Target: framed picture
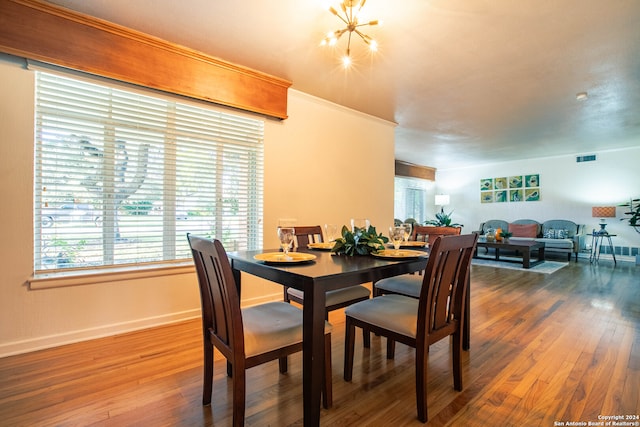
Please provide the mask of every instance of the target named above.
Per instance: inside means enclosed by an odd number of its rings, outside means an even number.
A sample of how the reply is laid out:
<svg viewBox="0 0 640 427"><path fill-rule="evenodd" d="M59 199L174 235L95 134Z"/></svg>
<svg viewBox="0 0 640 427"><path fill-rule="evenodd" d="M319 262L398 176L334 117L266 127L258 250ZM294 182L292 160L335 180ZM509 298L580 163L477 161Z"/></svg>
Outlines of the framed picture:
<svg viewBox="0 0 640 427"><path fill-rule="evenodd" d="M538 188L528 188L526 189L525 190L525 201L539 201L540 199L540 189Z"/></svg>
<svg viewBox="0 0 640 427"><path fill-rule="evenodd" d="M495 192L494 202L497 203L501 203L506 202L508 201L507 196L507 190L501 190Z"/></svg>
<svg viewBox="0 0 640 427"><path fill-rule="evenodd" d="M522 176L510 176L509 179L509 188L522 188L523 186L523 180Z"/></svg>
<svg viewBox="0 0 640 427"><path fill-rule="evenodd" d="M538 174L533 174L535 175L525 175L525 187L529 188L534 187L538 187L540 183Z"/></svg>
<svg viewBox="0 0 640 427"><path fill-rule="evenodd" d="M493 179L491 178L487 178L489 179L481 179L480 182L480 190L483 191L492 190L494 189L493 184Z"/></svg>
<svg viewBox="0 0 640 427"><path fill-rule="evenodd" d="M494 197L493 191L481 191L481 203L493 203Z"/></svg>
<svg viewBox="0 0 640 427"><path fill-rule="evenodd" d="M507 178L505 177L501 177L499 178L495 178L494 181L494 186L495 190L503 190L508 188L507 185Z"/></svg>
<svg viewBox="0 0 640 427"><path fill-rule="evenodd" d="M509 193L509 201L512 202L519 202L524 201L523 192L523 190L519 189L515 189L517 190L510 190Z"/></svg>

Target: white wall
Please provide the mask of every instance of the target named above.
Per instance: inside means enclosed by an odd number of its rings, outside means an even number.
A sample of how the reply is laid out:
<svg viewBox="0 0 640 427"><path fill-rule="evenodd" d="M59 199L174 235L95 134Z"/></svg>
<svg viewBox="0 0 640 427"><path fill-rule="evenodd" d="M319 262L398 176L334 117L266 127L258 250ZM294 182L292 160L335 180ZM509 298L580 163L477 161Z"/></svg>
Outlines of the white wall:
<svg viewBox="0 0 640 427"><path fill-rule="evenodd" d="M42 290L30 290L25 283L33 272L33 116L34 82L32 72L24 70L20 60L0 55L0 228L2 232L0 242L0 356L136 329L198 316L200 308L195 274L188 274ZM289 100L289 119L283 121L267 120L265 127L265 247L275 247L275 228L279 217L296 218L299 224L315 224L329 222L346 224L352 216L367 216L376 224L389 224L393 219L394 125L291 90ZM282 288L259 280L244 280L243 285L243 305L282 297Z"/></svg>
<svg viewBox="0 0 640 427"><path fill-rule="evenodd" d="M640 198L640 166L640 135L637 148L593 153L579 153L575 155L545 158L479 166L471 168L443 170L436 173L436 192L452 195L450 209L454 209L454 221L465 225L464 232L475 231L484 220L501 219L508 221L527 218L541 222L551 219L568 219L587 226L587 230L599 229L599 218L591 218L591 206L615 206L626 201L631 197ZM480 203L479 179L526 174L540 174L541 201L536 202ZM607 231L618 236L612 239L615 246L640 247L640 235L619 219L624 217L625 208L617 207L617 218L608 218ZM597 161L576 163L576 155L597 154Z"/></svg>

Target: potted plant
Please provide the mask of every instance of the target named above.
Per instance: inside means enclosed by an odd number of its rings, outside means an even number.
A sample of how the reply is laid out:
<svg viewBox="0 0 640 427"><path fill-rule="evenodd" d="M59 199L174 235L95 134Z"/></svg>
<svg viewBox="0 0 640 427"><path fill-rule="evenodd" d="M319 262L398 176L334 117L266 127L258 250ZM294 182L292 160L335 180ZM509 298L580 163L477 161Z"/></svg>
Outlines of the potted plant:
<svg viewBox="0 0 640 427"><path fill-rule="evenodd" d="M504 243L508 243L509 239L513 234L512 232L506 231L501 231L500 234Z"/></svg>
<svg viewBox="0 0 640 427"><path fill-rule="evenodd" d="M452 223L451 214L452 216L453 210L448 214L443 211L435 214L436 220L429 220L425 221L424 225L432 225L444 227L463 227L463 225L456 223Z"/></svg>
<svg viewBox="0 0 640 427"><path fill-rule="evenodd" d="M353 232L343 225L341 232L341 237L336 239L333 247L331 251L337 254L343 254L348 256L363 255L368 255L372 253L377 252L385 248L384 244L390 240L376 231L375 227L371 226L367 229L362 229L356 228L355 232Z"/></svg>
<svg viewBox="0 0 640 427"><path fill-rule="evenodd" d="M640 198L635 199L630 199L629 203L625 203L618 206L629 207L629 211L625 212L624 214L630 217L620 219L623 221L627 220L629 225L633 227L636 231L636 232L640 233Z"/></svg>

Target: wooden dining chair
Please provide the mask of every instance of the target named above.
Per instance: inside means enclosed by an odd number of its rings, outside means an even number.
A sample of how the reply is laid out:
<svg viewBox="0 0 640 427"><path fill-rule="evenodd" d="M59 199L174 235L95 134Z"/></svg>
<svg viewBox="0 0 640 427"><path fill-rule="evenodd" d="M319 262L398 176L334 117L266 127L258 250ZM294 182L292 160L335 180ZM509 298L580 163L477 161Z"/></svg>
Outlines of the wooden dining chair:
<svg viewBox="0 0 640 427"><path fill-rule="evenodd" d="M436 238L440 236L451 235L461 235L461 227L428 226L414 225L412 232L411 240L420 241L425 241L430 248L435 241Z"/></svg>
<svg viewBox="0 0 640 427"><path fill-rule="evenodd" d="M371 293L369 289L363 285L359 285L333 291L326 292L326 311L325 316L328 320L328 312L342 308L357 302L369 299ZM318 225L316 226L294 226L294 231L296 243L296 247L306 248L309 243L323 243L322 227ZM294 301L300 304L304 304L303 292L299 290L291 288L285 288L284 295L284 300L287 302Z"/></svg>
<svg viewBox="0 0 640 427"><path fill-rule="evenodd" d="M395 294L384 295L354 304L346 309L344 371L344 381L351 381L352 377L355 341L355 327L387 337L387 358L391 359L394 355L396 341L403 343L416 349L415 366L417 414L420 421L426 422L428 418L427 409L427 367L429 346L434 343L451 335L452 339L453 377L454 389L459 391L463 389L461 359L466 298L469 284L470 264L477 240L477 234L438 237L434 242L423 278L423 284L419 299Z"/></svg>
<svg viewBox="0 0 640 427"><path fill-rule="evenodd" d="M241 309L238 290L227 255L220 241L207 239L187 234L195 265L200 289L204 346L204 365L203 406L211 403L213 387L214 347L218 349L227 360L227 375L232 378L233 408L233 426L244 426L246 390L246 370L263 363L278 359L281 374L287 372L287 355L302 351L302 310L284 302L272 302ZM331 340L331 325L327 323L325 330L325 339L323 395L323 407L328 408L332 406Z"/></svg>
<svg viewBox="0 0 640 427"><path fill-rule="evenodd" d="M388 294L393 293L412 297L419 298L422 281L421 275L410 274L386 278L374 283L373 288L374 297L384 294ZM449 227L427 226L413 225L411 240L418 241L425 241L430 248L438 237L448 235L459 235L462 229L458 227Z"/></svg>

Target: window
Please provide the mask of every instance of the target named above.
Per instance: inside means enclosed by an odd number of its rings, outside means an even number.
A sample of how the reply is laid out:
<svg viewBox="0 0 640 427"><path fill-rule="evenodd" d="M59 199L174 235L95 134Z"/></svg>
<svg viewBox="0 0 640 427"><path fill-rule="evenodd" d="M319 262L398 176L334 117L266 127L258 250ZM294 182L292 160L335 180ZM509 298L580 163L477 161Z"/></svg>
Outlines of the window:
<svg viewBox="0 0 640 427"><path fill-rule="evenodd" d="M35 270L90 268L183 260L191 257L186 236L187 232L220 239L228 250L259 248L262 242L263 170L263 121L225 113L215 110L67 77L38 71L36 78L36 120L34 214L35 236Z"/></svg>
<svg viewBox="0 0 640 427"><path fill-rule="evenodd" d="M395 183L394 208L394 217L401 220L412 218L421 223L427 219L425 212L427 187L433 186L431 182L425 180L413 178L401 177L395 176Z"/></svg>

